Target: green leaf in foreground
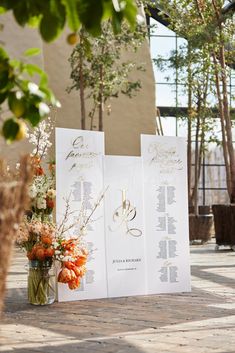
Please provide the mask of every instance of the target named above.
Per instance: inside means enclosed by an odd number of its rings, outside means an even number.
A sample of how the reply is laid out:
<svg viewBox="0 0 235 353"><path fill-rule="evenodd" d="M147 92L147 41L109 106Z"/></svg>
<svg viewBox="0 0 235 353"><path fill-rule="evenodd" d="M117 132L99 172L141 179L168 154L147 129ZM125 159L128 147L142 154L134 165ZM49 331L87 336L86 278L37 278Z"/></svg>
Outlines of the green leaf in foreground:
<svg viewBox="0 0 235 353"><path fill-rule="evenodd" d="M16 139L17 134L19 130L19 125L17 121L13 118L9 118L11 119L6 120L3 125L2 129L2 133L5 138L6 139L8 143L10 143L14 140Z"/></svg>
<svg viewBox="0 0 235 353"><path fill-rule="evenodd" d="M41 49L39 48L30 48L28 49L24 52L25 57L26 56L35 56L40 54L41 53Z"/></svg>

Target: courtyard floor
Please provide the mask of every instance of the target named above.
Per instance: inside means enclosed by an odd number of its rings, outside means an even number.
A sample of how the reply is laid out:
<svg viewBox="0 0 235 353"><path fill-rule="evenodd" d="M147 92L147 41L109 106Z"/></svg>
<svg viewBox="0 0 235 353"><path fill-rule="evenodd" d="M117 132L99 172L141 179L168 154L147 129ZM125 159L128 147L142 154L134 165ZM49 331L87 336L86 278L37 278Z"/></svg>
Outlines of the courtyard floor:
<svg viewBox="0 0 235 353"><path fill-rule="evenodd" d="M204 245L191 245L191 251L192 293L144 296L121 298L60 303L55 303L49 306L36 307L27 303L26 284L27 286L26 259L22 253L16 250L13 263L8 278L8 287L4 317L0 324L0 352L31 353L94 353L143 353L147 352L160 353L235 353L235 253L227 249L214 250L214 242Z"/></svg>

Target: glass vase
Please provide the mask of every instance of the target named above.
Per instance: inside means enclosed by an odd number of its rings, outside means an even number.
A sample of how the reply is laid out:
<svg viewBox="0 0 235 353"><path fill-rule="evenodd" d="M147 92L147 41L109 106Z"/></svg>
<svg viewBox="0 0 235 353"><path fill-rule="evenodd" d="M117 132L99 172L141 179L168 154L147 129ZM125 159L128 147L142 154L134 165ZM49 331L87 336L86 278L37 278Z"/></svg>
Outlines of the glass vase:
<svg viewBox="0 0 235 353"><path fill-rule="evenodd" d="M56 295L56 283L54 267L52 261L43 261L33 260L29 262L28 275L28 300L30 304L37 305L46 305L51 304L55 301Z"/></svg>

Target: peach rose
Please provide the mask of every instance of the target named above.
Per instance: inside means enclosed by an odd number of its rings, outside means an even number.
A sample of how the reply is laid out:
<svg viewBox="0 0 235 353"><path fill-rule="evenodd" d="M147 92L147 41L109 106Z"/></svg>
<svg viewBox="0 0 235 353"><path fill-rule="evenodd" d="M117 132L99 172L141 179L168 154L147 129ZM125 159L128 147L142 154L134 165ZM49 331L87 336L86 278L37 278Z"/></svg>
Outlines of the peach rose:
<svg viewBox="0 0 235 353"><path fill-rule="evenodd" d="M74 280L75 278L76 280L76 275L74 271L64 267L60 272L58 276L58 282L65 283L67 283Z"/></svg>

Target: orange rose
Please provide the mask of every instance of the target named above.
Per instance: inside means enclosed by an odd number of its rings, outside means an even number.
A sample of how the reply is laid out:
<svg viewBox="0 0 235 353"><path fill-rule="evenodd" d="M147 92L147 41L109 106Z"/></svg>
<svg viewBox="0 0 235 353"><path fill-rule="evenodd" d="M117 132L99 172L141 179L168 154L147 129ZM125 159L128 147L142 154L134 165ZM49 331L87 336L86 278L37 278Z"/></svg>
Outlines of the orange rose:
<svg viewBox="0 0 235 353"><path fill-rule="evenodd" d="M45 258L45 253L43 248L38 247L35 251L35 257L39 260L43 261Z"/></svg>
<svg viewBox="0 0 235 353"><path fill-rule="evenodd" d="M54 253L54 249L52 248L48 248L44 250L45 257L53 257Z"/></svg>
<svg viewBox="0 0 235 353"><path fill-rule="evenodd" d="M64 265L66 268L74 270L75 265L74 264L74 263L70 261L66 261L65 263L64 261Z"/></svg>
<svg viewBox="0 0 235 353"><path fill-rule="evenodd" d="M75 278L74 280L68 282L68 285L71 290L73 290L79 287L80 285L80 280L79 278Z"/></svg>
<svg viewBox="0 0 235 353"><path fill-rule="evenodd" d="M50 236L46 235L43 235L41 238L42 243L49 246L52 244L52 238L51 240Z"/></svg>
<svg viewBox="0 0 235 353"><path fill-rule="evenodd" d="M74 271L72 270L70 270L64 267L60 272L58 276L58 282L65 283L67 283L74 280L75 278L76 280L76 276Z"/></svg>
<svg viewBox="0 0 235 353"><path fill-rule="evenodd" d="M80 275L81 277L85 275L86 271L86 267L84 265L80 267L79 268Z"/></svg>
<svg viewBox="0 0 235 353"><path fill-rule="evenodd" d="M74 263L75 263L75 265L79 267L84 265L85 264L87 260L87 256L86 255L82 255L78 257Z"/></svg>

